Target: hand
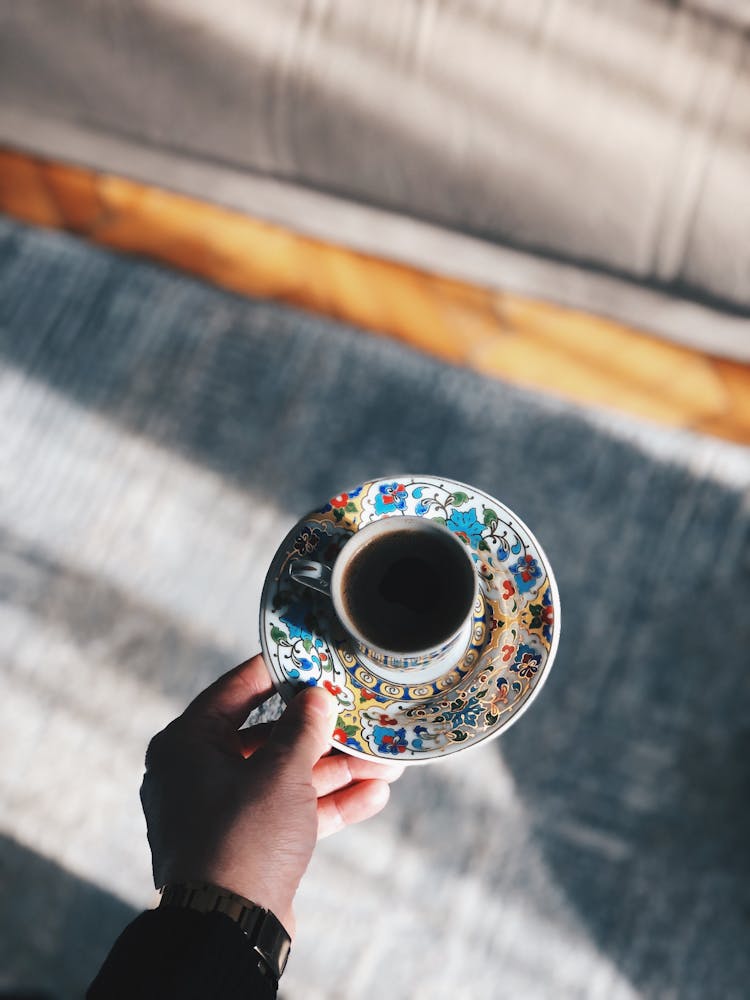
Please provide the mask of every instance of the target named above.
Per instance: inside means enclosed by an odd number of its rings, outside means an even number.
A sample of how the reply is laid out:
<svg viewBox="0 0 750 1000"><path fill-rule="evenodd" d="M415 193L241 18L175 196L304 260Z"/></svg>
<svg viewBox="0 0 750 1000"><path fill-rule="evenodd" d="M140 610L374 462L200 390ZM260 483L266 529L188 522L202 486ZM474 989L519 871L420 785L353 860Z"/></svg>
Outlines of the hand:
<svg viewBox="0 0 750 1000"><path fill-rule="evenodd" d="M307 687L294 698L278 721L240 729L252 709L264 702L274 689L260 654L225 674L194 699L184 713L153 738L147 752L141 799L146 819L156 887L171 882L208 881L238 893L271 910L293 936L294 931L293 898L319 838L378 813L388 801L389 785L404 768L366 761L329 749L337 714L337 701L322 688Z"/></svg>

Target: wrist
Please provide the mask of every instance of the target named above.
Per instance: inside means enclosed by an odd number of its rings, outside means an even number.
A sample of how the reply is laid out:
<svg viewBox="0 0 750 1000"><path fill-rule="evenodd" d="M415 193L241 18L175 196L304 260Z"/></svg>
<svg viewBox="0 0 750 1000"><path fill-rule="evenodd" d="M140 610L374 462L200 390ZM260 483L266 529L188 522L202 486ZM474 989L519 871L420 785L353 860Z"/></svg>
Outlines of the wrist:
<svg viewBox="0 0 750 1000"><path fill-rule="evenodd" d="M262 870L253 870L246 864L239 865L222 863L218 860L191 862L187 860L163 864L159 869L157 886L168 884L201 882L221 887L227 891L246 898L274 914L292 937L294 929L293 906L294 892L283 884L276 873Z"/></svg>
<svg viewBox="0 0 750 1000"><path fill-rule="evenodd" d="M190 909L204 914L221 912L238 925L258 957L259 967L263 973L278 981L284 970L290 951L291 939L283 924L273 912L250 899L219 885L204 881L189 881L180 883L169 883L161 887L160 908L175 908Z"/></svg>

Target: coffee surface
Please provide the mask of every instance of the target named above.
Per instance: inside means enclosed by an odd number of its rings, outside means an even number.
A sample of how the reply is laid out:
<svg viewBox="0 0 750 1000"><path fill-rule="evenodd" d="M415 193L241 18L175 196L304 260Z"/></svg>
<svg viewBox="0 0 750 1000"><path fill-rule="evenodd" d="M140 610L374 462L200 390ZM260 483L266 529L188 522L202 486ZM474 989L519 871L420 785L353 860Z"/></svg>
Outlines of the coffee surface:
<svg viewBox="0 0 750 1000"><path fill-rule="evenodd" d="M374 538L354 555L346 569L342 582L343 604L354 625L364 637L375 645L397 653L407 653L440 645L458 629L469 611L474 593L474 570L453 539L434 532L404 529Z"/></svg>

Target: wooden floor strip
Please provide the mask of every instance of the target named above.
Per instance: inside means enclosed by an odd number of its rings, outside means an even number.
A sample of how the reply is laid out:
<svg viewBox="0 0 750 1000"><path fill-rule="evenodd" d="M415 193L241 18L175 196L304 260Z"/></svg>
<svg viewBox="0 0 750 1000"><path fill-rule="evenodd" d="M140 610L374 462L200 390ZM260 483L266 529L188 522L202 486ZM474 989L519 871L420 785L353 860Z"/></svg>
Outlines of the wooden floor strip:
<svg viewBox="0 0 750 1000"><path fill-rule="evenodd" d="M0 149L0 211L33 224L68 229L102 245L164 262L239 293L279 300L397 338L415 348L482 373L580 402L618 410L750 445L750 366L717 358L666 341L602 317L450 279L325 243L212 204L121 178Z"/></svg>

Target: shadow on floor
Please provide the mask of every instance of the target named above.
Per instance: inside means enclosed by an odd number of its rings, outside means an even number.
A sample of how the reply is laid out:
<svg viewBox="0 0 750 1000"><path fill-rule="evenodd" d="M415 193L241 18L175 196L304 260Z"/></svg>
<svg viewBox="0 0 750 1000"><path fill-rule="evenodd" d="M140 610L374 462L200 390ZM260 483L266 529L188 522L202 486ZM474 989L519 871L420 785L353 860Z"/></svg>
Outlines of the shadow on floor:
<svg viewBox="0 0 750 1000"><path fill-rule="evenodd" d="M708 996L740 998L750 975L750 955L738 942L750 940L750 727L750 692L742 680L739 651L722 654L747 603L737 590L715 588L705 617L696 601L689 616L641 622L647 638L622 644L612 653L598 652L574 620L564 635L569 648L532 713L498 741L497 750L511 770L533 822L535 835L552 873L576 908L598 946L646 997L676 996L698 1000ZM568 690L585 689L600 672L591 701Z"/></svg>
<svg viewBox="0 0 750 1000"><path fill-rule="evenodd" d="M70 873L6 836L0 835L0 878L6 903L0 910L0 997L38 996L50 999L81 996L98 970L116 937L137 912L104 890ZM35 929L34 948L29 947L28 935L30 926Z"/></svg>

